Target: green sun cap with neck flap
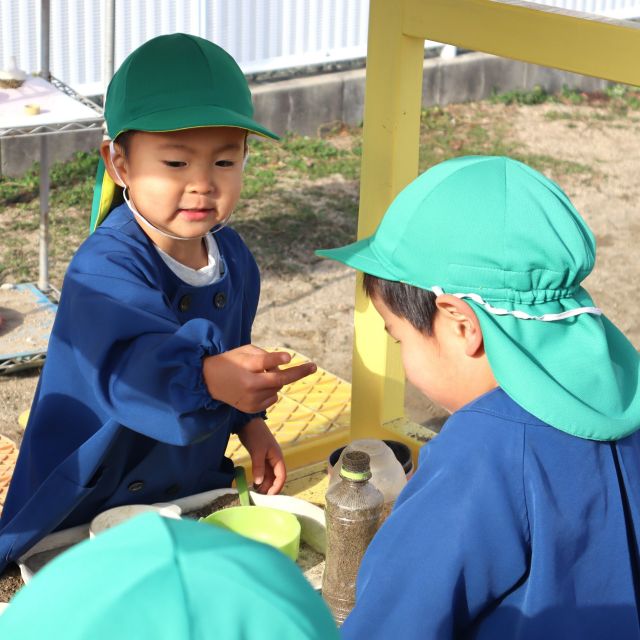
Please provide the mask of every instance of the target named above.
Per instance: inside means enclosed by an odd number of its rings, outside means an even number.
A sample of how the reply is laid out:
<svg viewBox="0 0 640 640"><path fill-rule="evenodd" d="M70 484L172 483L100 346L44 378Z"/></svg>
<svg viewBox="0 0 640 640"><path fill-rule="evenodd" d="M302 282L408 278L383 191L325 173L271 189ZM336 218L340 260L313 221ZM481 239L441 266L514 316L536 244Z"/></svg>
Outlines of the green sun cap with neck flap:
<svg viewBox="0 0 640 640"><path fill-rule="evenodd" d="M277 135L254 120L252 98L246 78L232 56L215 44L199 37L180 33L153 38L132 52L117 70L107 89L104 113L109 136L113 141L122 133L130 130L162 132L213 126L237 127L262 136L278 139ZM113 207L121 201L120 187L113 182L100 160L95 185L90 228L93 232Z"/></svg>
<svg viewBox="0 0 640 640"><path fill-rule="evenodd" d="M508 158L475 156L453 159L434 166L407 186L394 200L374 234L349 246L316 252L374 276L464 298L474 308L482 329L487 356L497 382L512 399L539 419L571 435L596 440L617 440L640 428L639 357L635 348L595 305L581 283L592 270L595 262L595 241L592 233L559 185L524 164Z"/></svg>

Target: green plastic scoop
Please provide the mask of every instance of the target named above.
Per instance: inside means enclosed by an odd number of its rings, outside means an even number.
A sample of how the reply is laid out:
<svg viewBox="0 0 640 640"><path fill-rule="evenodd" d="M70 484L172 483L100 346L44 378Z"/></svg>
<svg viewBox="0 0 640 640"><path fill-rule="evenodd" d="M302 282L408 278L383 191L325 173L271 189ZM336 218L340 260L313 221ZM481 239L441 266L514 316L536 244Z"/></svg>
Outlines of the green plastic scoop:
<svg viewBox="0 0 640 640"><path fill-rule="evenodd" d="M240 466L236 466L234 470L234 477L239 497L240 505L246 507L251 506L251 500L247 484L244 467Z"/></svg>

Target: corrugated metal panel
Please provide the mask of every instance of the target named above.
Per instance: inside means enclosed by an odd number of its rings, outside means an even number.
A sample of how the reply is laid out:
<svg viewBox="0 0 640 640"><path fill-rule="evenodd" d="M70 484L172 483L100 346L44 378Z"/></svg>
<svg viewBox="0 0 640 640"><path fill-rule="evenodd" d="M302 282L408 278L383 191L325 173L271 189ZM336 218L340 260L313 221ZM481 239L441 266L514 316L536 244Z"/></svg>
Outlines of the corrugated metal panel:
<svg viewBox="0 0 640 640"><path fill-rule="evenodd" d="M181 31L204 37L218 43L235 57L246 74L361 58L365 55L369 0L119 0L116 4L116 34L115 63L117 67L128 53L145 41L157 35ZM81 93L97 94L102 92L102 26L104 4L102 0L51 0L51 72ZM39 0L0 0L0 68L5 66L10 55L16 55L19 66L29 71L39 70ZM640 16L640 0L538 0L539 3L620 18Z"/></svg>

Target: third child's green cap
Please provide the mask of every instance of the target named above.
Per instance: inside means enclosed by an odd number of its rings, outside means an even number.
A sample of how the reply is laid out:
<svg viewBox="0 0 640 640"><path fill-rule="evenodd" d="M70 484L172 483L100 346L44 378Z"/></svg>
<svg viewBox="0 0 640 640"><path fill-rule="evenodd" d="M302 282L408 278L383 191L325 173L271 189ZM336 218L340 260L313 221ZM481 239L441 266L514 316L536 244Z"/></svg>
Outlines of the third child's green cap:
<svg viewBox="0 0 640 640"><path fill-rule="evenodd" d="M52 560L18 593L0 617L0 637L27 640L114 640L120 638L143 640L202 640L210 638L236 640L259 638L263 640L339 640L339 634L326 604L306 580L299 568L283 554L275 549L223 529L189 520L166 519L155 513L145 513L78 544Z"/></svg>
<svg viewBox="0 0 640 640"><path fill-rule="evenodd" d="M496 380L508 395L537 418L567 433L588 439L617 440L640 428L640 359L635 348L595 305L581 284L595 264L594 236L559 185L528 166L509 158L476 156L452 159L434 166L401 191L390 206L374 235L347 246L317 253L375 276L466 299L472 306L481 325L486 353Z"/></svg>

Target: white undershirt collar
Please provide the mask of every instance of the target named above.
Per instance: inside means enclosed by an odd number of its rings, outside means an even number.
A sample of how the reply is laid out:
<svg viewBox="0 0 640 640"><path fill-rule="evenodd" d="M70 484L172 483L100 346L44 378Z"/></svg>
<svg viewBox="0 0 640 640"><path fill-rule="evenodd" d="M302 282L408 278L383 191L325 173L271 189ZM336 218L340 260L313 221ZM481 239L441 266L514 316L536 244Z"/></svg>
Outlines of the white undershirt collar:
<svg viewBox="0 0 640 640"><path fill-rule="evenodd" d="M221 278L221 262L219 249L213 234L209 233L204 238L206 243L208 256L208 264L204 267L200 269L193 269L176 260L154 244L159 255L172 272L189 285L198 287L213 284Z"/></svg>

